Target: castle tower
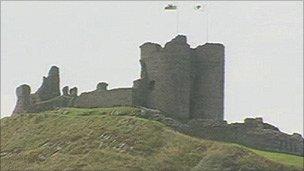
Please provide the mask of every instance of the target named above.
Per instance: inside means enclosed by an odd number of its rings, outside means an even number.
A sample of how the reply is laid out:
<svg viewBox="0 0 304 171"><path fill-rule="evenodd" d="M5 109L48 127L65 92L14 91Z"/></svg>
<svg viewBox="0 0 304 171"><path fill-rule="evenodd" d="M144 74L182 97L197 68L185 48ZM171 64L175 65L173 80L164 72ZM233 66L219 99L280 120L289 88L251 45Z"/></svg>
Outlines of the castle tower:
<svg viewBox="0 0 304 171"><path fill-rule="evenodd" d="M140 46L141 52L141 79L135 81L134 85L136 97L136 105L144 106L151 108L158 109L172 115L176 118L197 118L206 119L223 120L224 106L224 46L221 44L214 44L208 43L193 49L187 44L186 37L179 35L166 44L164 48L157 44L153 43L146 43Z"/></svg>
<svg viewBox="0 0 304 171"><path fill-rule="evenodd" d="M224 120L223 112L224 114L224 56L225 58L224 50L224 46L221 44L208 43L194 49L192 61L193 86L191 94L191 107L190 112L192 118L198 118L209 119Z"/></svg>
<svg viewBox="0 0 304 171"><path fill-rule="evenodd" d="M148 89L146 95L147 95L146 102L146 107L158 109L167 113L173 115L178 118L189 118L190 113L190 91L192 86L191 75L190 76L191 68L191 47L187 44L185 36L178 36L166 44L164 48L157 44L150 43L146 43L141 46L141 59L142 67L145 71L142 71L142 77L145 81Z"/></svg>

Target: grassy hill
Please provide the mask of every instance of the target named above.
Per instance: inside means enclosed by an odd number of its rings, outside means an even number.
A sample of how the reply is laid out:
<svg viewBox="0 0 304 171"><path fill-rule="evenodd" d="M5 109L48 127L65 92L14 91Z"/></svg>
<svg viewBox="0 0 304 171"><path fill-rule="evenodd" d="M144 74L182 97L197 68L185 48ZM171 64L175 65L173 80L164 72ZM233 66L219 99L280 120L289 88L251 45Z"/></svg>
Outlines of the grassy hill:
<svg viewBox="0 0 304 171"><path fill-rule="evenodd" d="M192 137L182 134L171 129L159 122L145 119L138 117L139 109L126 107L117 107L115 108L89 109L76 109L72 108L62 109L34 114L26 114L22 116L14 117L9 117L1 119L1 170L117 170L162 170L166 171L171 170L197 170L216 171L229 170L233 171L242 170L259 170L276 171L303 170L303 158L291 155L254 150L238 145L205 140Z"/></svg>

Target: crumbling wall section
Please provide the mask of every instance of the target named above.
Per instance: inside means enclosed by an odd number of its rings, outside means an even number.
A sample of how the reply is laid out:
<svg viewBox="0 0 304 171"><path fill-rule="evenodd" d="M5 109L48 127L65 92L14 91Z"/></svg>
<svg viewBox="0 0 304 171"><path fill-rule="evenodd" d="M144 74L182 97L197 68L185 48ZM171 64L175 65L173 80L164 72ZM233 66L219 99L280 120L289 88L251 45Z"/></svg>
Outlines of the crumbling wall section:
<svg viewBox="0 0 304 171"><path fill-rule="evenodd" d="M69 107L70 101L74 98L70 96L57 96L59 97L52 98L52 99L40 102L38 102L32 105L31 109L28 111L34 113L50 110L53 110L57 108L68 107Z"/></svg>
<svg viewBox="0 0 304 171"><path fill-rule="evenodd" d="M191 128L193 135L206 139L235 143L262 150L274 151L278 152L282 152L299 155L303 156L303 139L301 135L297 134L290 135L282 132L277 128L269 124L265 123L259 118L247 118L244 123L233 123L229 124L225 121L217 120L195 119L191 120L188 124Z"/></svg>
<svg viewBox="0 0 304 171"><path fill-rule="evenodd" d="M138 79L133 82L132 92L133 90L133 105L136 106L147 106L147 97L149 92L146 90L148 90L147 85L147 80L145 79Z"/></svg>
<svg viewBox="0 0 304 171"><path fill-rule="evenodd" d="M146 68L146 77L148 80L148 86L149 92L147 96L147 107L157 109L167 113L173 115L177 118L183 119L189 117L190 103L190 99L191 79L190 75L191 61L190 62L191 54L191 50L189 45L187 44L185 36L178 36L166 44L164 48L160 48L160 46L156 44L148 43L141 46L141 60L144 64Z"/></svg>
<svg viewBox="0 0 304 171"><path fill-rule="evenodd" d="M59 68L55 66L52 66L51 69L50 69L47 77L43 77L43 81L41 87L39 88L35 94L37 94L41 101L43 101L51 99L55 97L60 96L60 88L59 81L60 83L59 74Z"/></svg>
<svg viewBox="0 0 304 171"><path fill-rule="evenodd" d="M73 104L71 104L73 107L86 108L109 107L118 106L132 106L133 104L132 88L120 88L116 89L100 91L96 90L91 92L82 93L81 95L77 97L73 100Z"/></svg>

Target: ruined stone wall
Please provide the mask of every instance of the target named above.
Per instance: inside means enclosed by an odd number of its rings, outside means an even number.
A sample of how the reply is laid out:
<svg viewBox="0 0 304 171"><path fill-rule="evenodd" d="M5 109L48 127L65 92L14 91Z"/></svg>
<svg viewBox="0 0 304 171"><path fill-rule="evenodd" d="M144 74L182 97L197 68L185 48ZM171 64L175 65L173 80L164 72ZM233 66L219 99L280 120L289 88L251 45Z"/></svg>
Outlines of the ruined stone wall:
<svg viewBox="0 0 304 171"><path fill-rule="evenodd" d="M73 98L70 96L60 96L56 97L46 101L38 102L34 104L32 104L32 106L29 111L30 112L34 113L39 112L50 110L57 109L55 108L69 107L70 102Z"/></svg>
<svg viewBox="0 0 304 171"><path fill-rule="evenodd" d="M169 114L173 114L177 118L189 118L190 100L191 79L190 75L191 61L190 62L191 55L191 51L190 47L186 42L186 37L182 36L178 36L171 41L166 44L164 48L162 48L156 44L148 43L141 46L141 62L145 64L146 74L144 77L148 79L148 83L149 92L147 95L147 107L161 110Z"/></svg>
<svg viewBox="0 0 304 171"><path fill-rule="evenodd" d="M132 92L133 94L132 88L121 88L117 89L107 90L101 91L95 90L95 91L83 93L79 96L74 99L73 102L72 106L74 107L89 108L106 107L121 106L132 106L133 104L133 99Z"/></svg>
<svg viewBox="0 0 304 171"><path fill-rule="evenodd" d="M50 69L47 77L43 77L43 81L41 86L37 91L35 94L38 95L39 99L42 101L48 100L58 96L60 96L60 87L59 82L60 84L59 72L59 68L55 66L52 66L51 69Z"/></svg>
<svg viewBox="0 0 304 171"><path fill-rule="evenodd" d="M191 117L193 118L216 119L223 120L224 108L224 46L221 44L212 44L208 43L198 47L192 52L193 56L192 60L193 68L192 66L193 85L191 95Z"/></svg>
<svg viewBox="0 0 304 171"><path fill-rule="evenodd" d="M13 115L24 113L28 112L31 107L32 103L30 95L31 91L31 90L30 86L24 84L20 86L16 89L17 100L15 108L13 112Z"/></svg>
<svg viewBox="0 0 304 171"><path fill-rule="evenodd" d="M140 60L143 67L142 66L141 77L142 79L140 83L146 88L146 106L144 107L147 107L155 109L159 106L157 103L156 99L157 97L160 93L158 90L159 85L158 81L162 78L159 78L159 67L160 59L161 47L159 48L154 48L159 46L160 45L147 43L141 46L141 60ZM156 85L157 89L155 91L155 87ZM156 51L152 51L153 48Z"/></svg>
<svg viewBox="0 0 304 171"><path fill-rule="evenodd" d="M147 106L147 97L149 92L148 91L149 87L148 89L147 79L138 79L133 82L133 88L132 86L133 94L133 105L136 106Z"/></svg>
<svg viewBox="0 0 304 171"><path fill-rule="evenodd" d="M52 66L49 71L47 77L43 77L43 81L41 86L40 87L35 93L31 94L31 90L30 86L26 85L22 85L17 88L16 90L17 98L18 98L17 103L13 112L13 115L29 112L37 112L49 110L58 107L66 107L66 105L65 101L57 97L60 97L59 82L60 81L59 76L59 68L55 66Z"/></svg>
<svg viewBox="0 0 304 171"><path fill-rule="evenodd" d="M212 44L208 43L193 49L188 45L184 36L178 36L166 44L164 48L157 44L151 43L146 43L141 46L141 62L144 65L142 73L142 77L147 79L148 88L146 108L147 107L161 110L169 114L174 113L177 118L199 118L223 120L224 106L224 46L221 44Z"/></svg>
<svg viewBox="0 0 304 171"><path fill-rule="evenodd" d="M250 118L250 122L246 121L246 119L244 123L235 123L229 124L225 121L220 121L201 119L196 119L189 122L188 123L192 131L193 135L207 139L235 143L262 150L274 151L278 152L282 152L299 155L303 156L303 138L298 134L289 135L279 131L279 129L275 127L260 120L260 118L256 119Z"/></svg>

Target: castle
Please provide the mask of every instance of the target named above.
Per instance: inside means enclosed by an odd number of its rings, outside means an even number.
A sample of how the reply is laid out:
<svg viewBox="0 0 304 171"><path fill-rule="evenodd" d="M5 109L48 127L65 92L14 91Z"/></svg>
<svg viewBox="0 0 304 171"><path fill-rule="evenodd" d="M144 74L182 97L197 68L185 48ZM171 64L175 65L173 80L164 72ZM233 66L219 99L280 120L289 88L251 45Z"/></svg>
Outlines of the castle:
<svg viewBox="0 0 304 171"><path fill-rule="evenodd" d="M134 81L133 87L108 90L105 82L98 83L95 91L83 93L77 97L77 88L71 89L69 95L69 87L63 87L63 95L62 100L66 98L65 104L70 106L87 108L100 107L123 106L141 106L160 110L171 115L176 118L184 119L195 118L223 120L224 100L224 46L220 44L206 44L193 49L188 44L185 36L178 36L166 44L164 48L157 44L151 43L146 43L140 46L141 52L141 57L140 61L141 67L141 78ZM59 69L54 66L50 70L48 76L43 78L42 86L34 94L30 94L30 86L23 85L17 89L17 96L22 98L18 98L18 102L14 114L21 113L25 111L36 112L42 110L47 110L56 106L43 104L52 99L60 96L59 81ZM71 101L68 99L75 97ZM59 107L63 106L60 103Z"/></svg>
<svg viewBox="0 0 304 171"><path fill-rule="evenodd" d="M221 44L209 43L193 48L190 47L185 36L179 35L167 43L162 48L159 44L151 43L145 43L140 46L141 54L140 62L141 68L140 78L134 81L132 87L128 88L107 89L108 84L104 82L97 83L96 90L89 92L85 92L78 95L77 87L70 88L67 86L63 87L61 95L60 88L59 68L55 66L51 67L47 77L43 77L43 81L41 86L35 93L31 93L31 87L25 84L18 87L16 91L17 97L17 103L12 115L20 115L24 113L33 113L63 107L92 108L102 107L125 106L135 106L156 109L170 117L177 120L187 122L192 134L200 137L217 140L238 143L256 148L289 153L299 155L303 155L303 139L301 135L297 134L289 135L281 132L275 127L264 122L259 118L255 119L249 118L245 119L245 123L238 123L228 124L224 119L224 65L225 61L224 46Z"/></svg>

